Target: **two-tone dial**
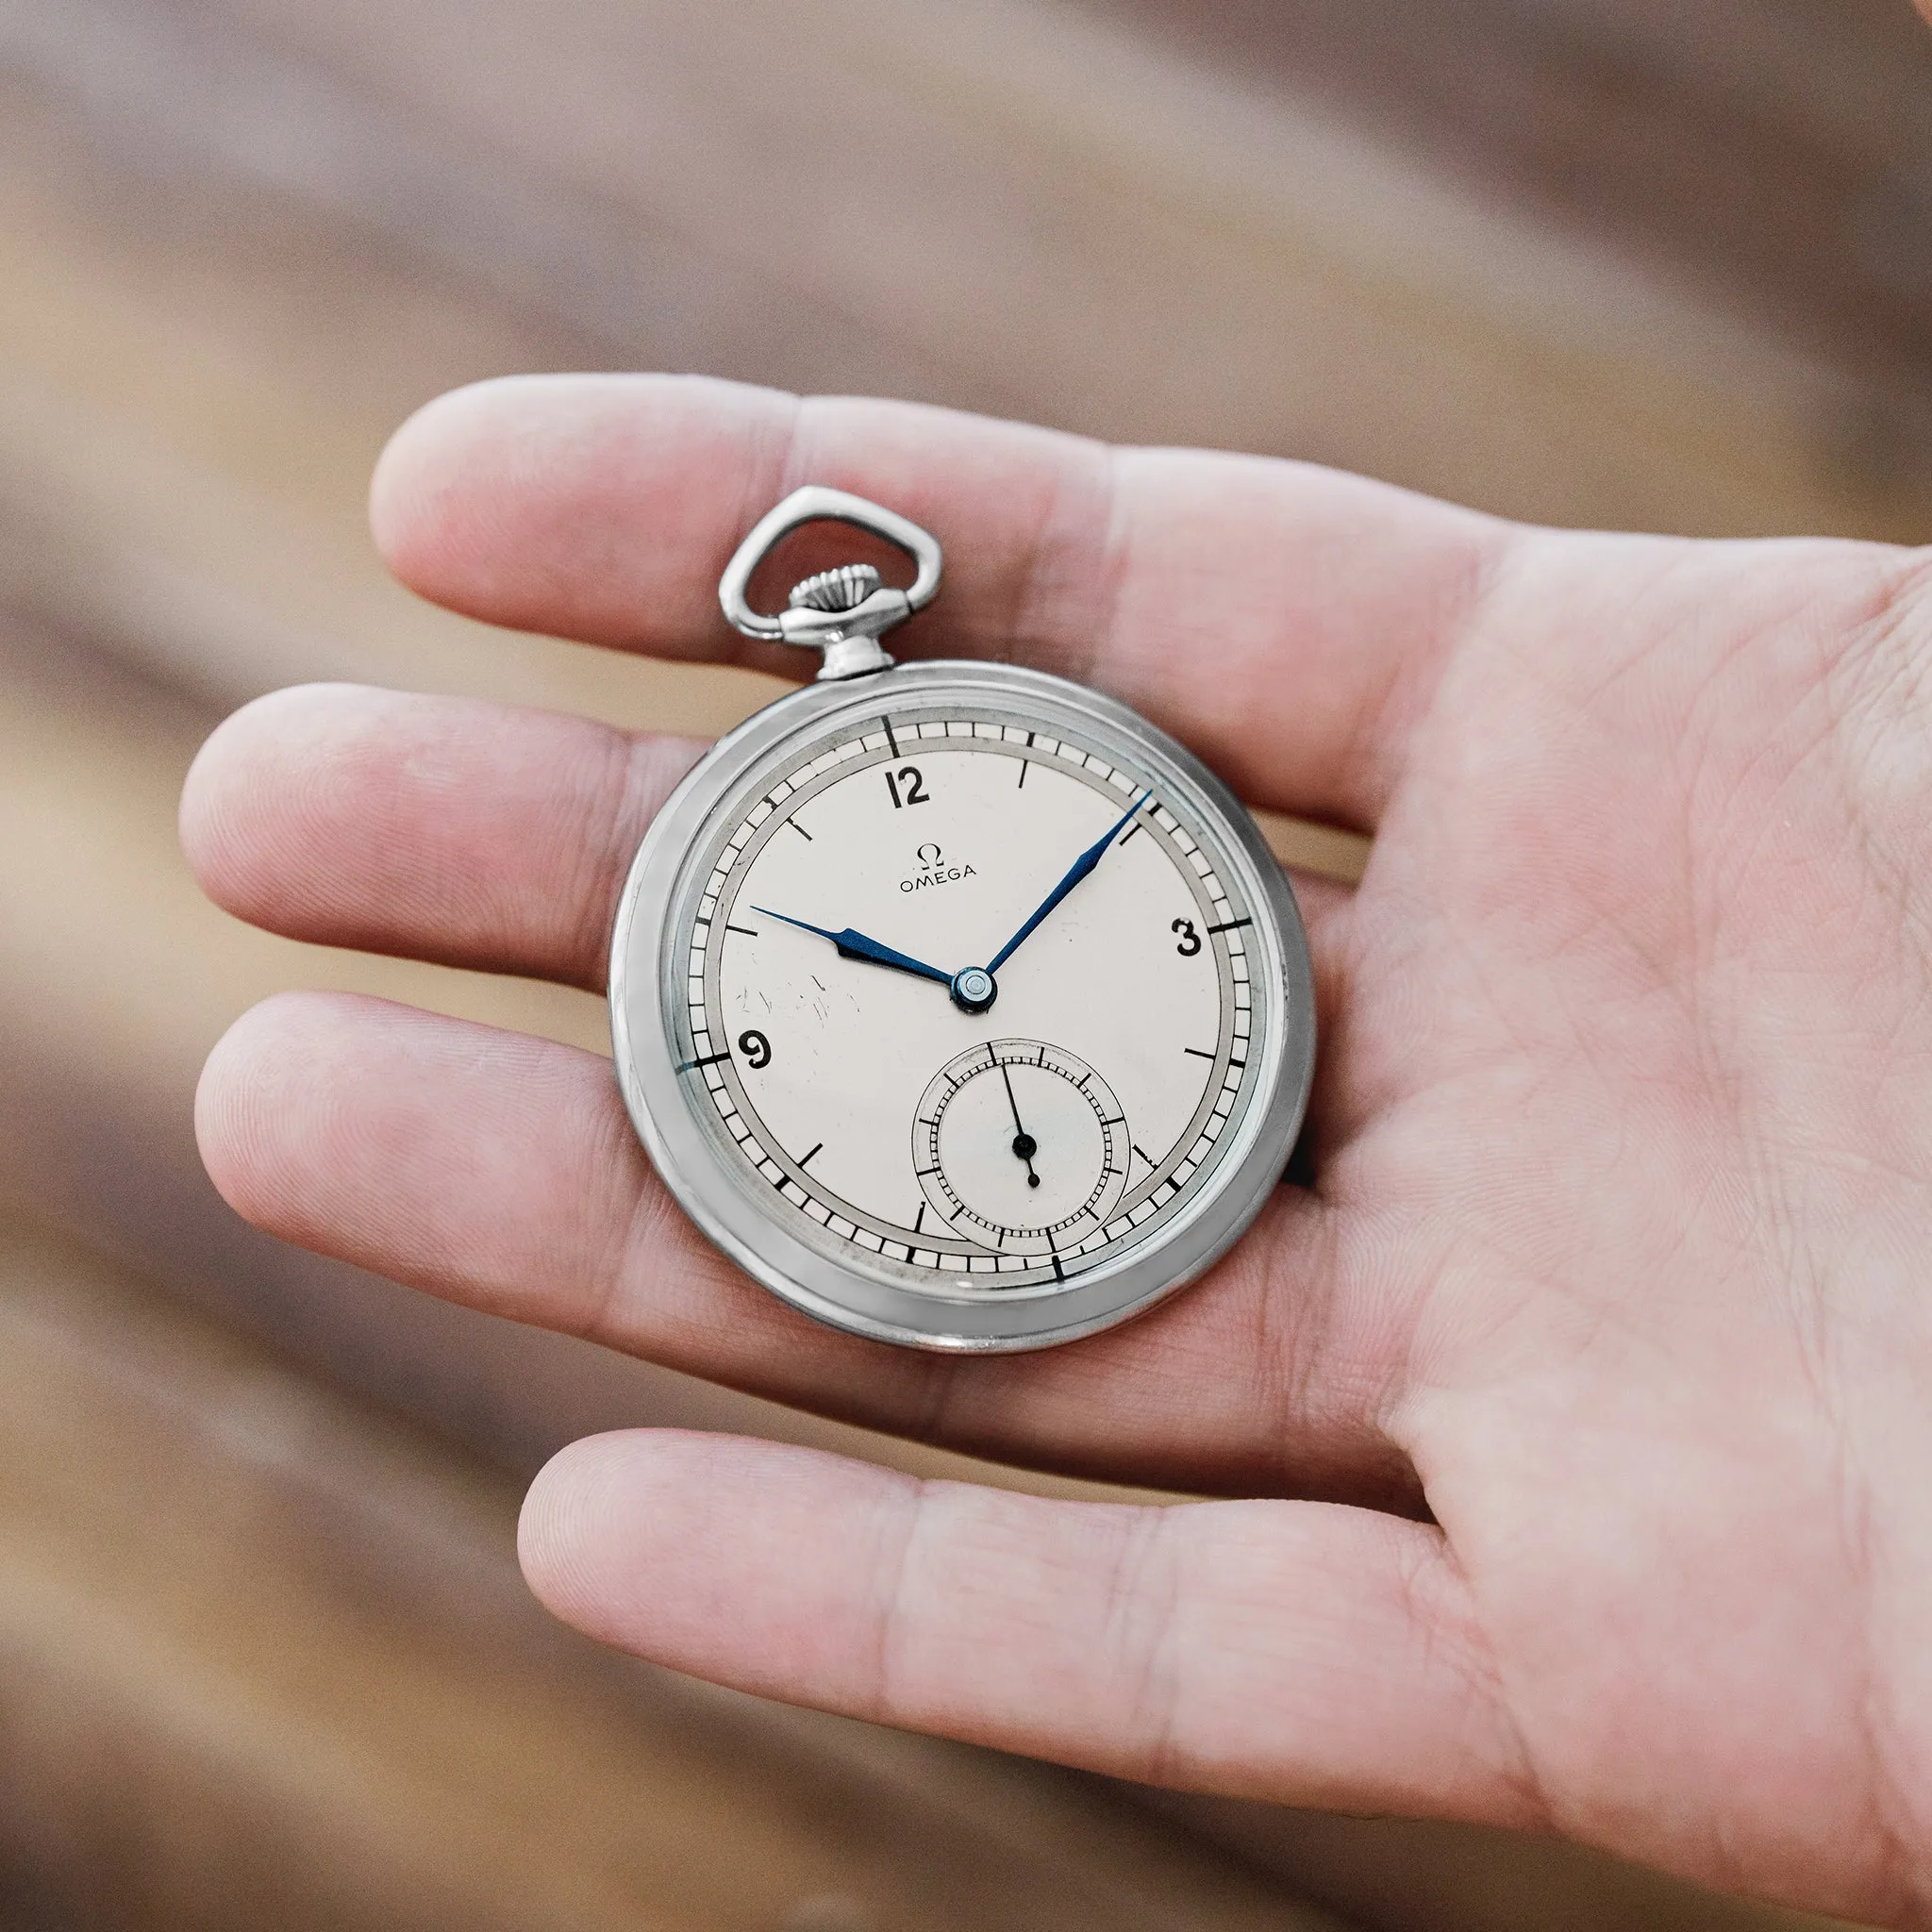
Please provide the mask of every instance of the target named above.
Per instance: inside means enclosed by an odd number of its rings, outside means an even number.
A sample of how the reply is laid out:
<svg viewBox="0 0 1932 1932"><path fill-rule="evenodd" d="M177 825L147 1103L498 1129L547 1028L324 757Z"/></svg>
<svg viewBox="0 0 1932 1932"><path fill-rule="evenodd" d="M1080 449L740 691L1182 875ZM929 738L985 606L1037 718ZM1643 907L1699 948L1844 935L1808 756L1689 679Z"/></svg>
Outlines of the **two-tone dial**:
<svg viewBox="0 0 1932 1932"><path fill-rule="evenodd" d="M1208 1189L1255 1091L1257 1052L1280 996L1257 986L1256 917L1242 858L1133 750L1097 729L1045 728L996 705L906 701L805 739L758 765L721 812L685 878L683 913L672 924L675 1070L716 1150L807 1244L855 1268L935 1296L1051 1293L1156 1240Z"/></svg>

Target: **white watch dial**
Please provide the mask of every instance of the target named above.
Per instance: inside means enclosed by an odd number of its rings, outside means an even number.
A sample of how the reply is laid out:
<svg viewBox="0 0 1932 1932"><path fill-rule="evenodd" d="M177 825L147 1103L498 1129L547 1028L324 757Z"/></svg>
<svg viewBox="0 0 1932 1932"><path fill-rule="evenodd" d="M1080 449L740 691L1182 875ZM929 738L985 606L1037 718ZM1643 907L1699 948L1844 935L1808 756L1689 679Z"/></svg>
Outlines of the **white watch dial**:
<svg viewBox="0 0 1932 1932"><path fill-rule="evenodd" d="M1282 996L1255 983L1266 964L1241 857L1098 727L1064 737L989 705L933 699L891 706L779 747L720 804L699 841L666 933L671 1036L688 1102L725 1162L813 1247L861 1274L945 1297L1049 1295L1155 1241L1210 1185L1253 1096L1260 1053Z"/></svg>

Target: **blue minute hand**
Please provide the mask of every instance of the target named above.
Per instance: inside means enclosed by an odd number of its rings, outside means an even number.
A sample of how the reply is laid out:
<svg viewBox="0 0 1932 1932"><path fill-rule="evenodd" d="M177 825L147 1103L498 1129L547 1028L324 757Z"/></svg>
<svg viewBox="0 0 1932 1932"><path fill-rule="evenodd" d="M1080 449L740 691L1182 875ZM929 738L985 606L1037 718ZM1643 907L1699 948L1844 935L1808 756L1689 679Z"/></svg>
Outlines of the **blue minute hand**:
<svg viewBox="0 0 1932 1932"><path fill-rule="evenodd" d="M1117 836L1151 796L1151 788L1144 791L1103 836L1080 855L1044 900L988 965L988 973L995 973L1031 933L1075 887L1091 873Z"/></svg>
<svg viewBox="0 0 1932 1932"><path fill-rule="evenodd" d="M850 928L835 931L760 907L753 907L753 910L821 937L832 942L841 956L874 962L891 967L950 986L953 975L883 945Z"/></svg>

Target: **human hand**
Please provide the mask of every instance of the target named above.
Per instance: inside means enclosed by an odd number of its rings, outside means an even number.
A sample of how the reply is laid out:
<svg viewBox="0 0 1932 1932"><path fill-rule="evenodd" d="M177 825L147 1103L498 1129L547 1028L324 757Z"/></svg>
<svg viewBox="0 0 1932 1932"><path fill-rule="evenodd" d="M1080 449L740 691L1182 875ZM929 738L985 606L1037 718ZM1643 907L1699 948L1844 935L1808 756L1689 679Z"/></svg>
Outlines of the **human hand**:
<svg viewBox="0 0 1932 1932"><path fill-rule="evenodd" d="M941 532L951 565L945 602L902 635L913 650L1014 656L1114 691L1192 745L1252 802L1376 833L1360 888L1299 880L1322 1003L1314 1191L1286 1188L1214 1273L1135 1324L1050 1354L985 1359L900 1353L815 1327L746 1281L689 1228L654 1177L601 1058L361 998L285 995L245 1017L210 1058L196 1116L208 1170L241 1212L279 1235L449 1296L805 1407L1011 1462L1230 1498L1162 1508L1072 1504L911 1479L789 1446L647 1430L577 1443L537 1479L523 1524L526 1574L557 1612L614 1644L747 1690L1162 1782L1297 1803L1543 1826L1710 1883L1901 1925L1932 1914L1932 565L1925 555L1836 541L1712 543L1521 529L1318 468L1225 456L1128 450L902 405L793 399L702 379L546 378L481 387L434 404L397 435L374 492L377 540L407 583L480 618L665 656L778 660L719 625L711 586L749 518L807 478L858 490ZM471 702L323 688L260 700L215 733L188 783L183 838L207 889L240 915L294 936L600 987L618 888L643 827L696 747Z"/></svg>

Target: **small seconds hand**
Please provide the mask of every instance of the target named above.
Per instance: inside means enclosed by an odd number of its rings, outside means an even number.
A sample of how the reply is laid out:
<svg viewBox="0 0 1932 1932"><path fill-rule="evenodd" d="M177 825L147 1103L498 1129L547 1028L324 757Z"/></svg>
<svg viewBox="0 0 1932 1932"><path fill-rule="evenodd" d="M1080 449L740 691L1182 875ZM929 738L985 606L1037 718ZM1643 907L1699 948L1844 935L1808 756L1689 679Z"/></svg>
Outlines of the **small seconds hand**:
<svg viewBox="0 0 1932 1932"><path fill-rule="evenodd" d="M1038 1151L1038 1145L1033 1137L1026 1133L1021 1119L1006 1061L1000 1061L1000 1068L1015 1125L1016 1135L1011 1144L1013 1153L1026 1164L1029 1188L1039 1188L1040 1179L1032 1165L1033 1157Z"/></svg>

